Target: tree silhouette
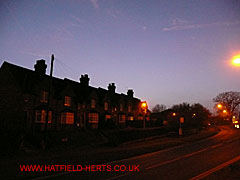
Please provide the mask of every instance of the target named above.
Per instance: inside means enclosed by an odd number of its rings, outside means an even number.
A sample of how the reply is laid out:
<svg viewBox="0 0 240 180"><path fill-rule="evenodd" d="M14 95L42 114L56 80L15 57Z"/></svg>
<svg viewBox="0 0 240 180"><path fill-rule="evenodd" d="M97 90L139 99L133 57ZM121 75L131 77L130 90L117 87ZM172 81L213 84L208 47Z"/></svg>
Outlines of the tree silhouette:
<svg viewBox="0 0 240 180"><path fill-rule="evenodd" d="M160 105L159 104L155 105L152 109L152 112L156 113L157 112L161 112L165 110L166 110L166 106L162 104Z"/></svg>
<svg viewBox="0 0 240 180"><path fill-rule="evenodd" d="M217 95L213 100L216 104L214 105L217 106L217 104L221 104L229 113L230 116L234 114L232 113L239 112L240 104L240 92L228 91L230 92L224 92Z"/></svg>

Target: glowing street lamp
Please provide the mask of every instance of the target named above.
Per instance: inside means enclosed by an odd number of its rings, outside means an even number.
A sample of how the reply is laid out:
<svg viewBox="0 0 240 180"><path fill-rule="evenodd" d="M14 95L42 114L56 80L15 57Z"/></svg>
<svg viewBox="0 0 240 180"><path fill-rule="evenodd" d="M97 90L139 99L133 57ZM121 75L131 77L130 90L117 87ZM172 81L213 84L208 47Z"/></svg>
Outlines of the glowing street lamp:
<svg viewBox="0 0 240 180"><path fill-rule="evenodd" d="M176 115L175 111L173 114L172 112L172 116L176 116Z"/></svg>
<svg viewBox="0 0 240 180"><path fill-rule="evenodd" d="M147 127L146 126L146 117L148 106L146 101L142 101L144 102L141 102L141 107L144 113L144 117L143 128Z"/></svg>
<svg viewBox="0 0 240 180"><path fill-rule="evenodd" d="M222 104L218 104L217 107L218 109L222 109L223 105L222 107Z"/></svg>
<svg viewBox="0 0 240 180"><path fill-rule="evenodd" d="M223 113L226 114L227 114L227 110L223 110Z"/></svg>
<svg viewBox="0 0 240 180"><path fill-rule="evenodd" d="M240 66L240 54L237 55L232 58L232 65L235 66Z"/></svg>
<svg viewBox="0 0 240 180"><path fill-rule="evenodd" d="M144 103L143 101L141 105L142 109L146 109L147 105L148 104L144 101Z"/></svg>

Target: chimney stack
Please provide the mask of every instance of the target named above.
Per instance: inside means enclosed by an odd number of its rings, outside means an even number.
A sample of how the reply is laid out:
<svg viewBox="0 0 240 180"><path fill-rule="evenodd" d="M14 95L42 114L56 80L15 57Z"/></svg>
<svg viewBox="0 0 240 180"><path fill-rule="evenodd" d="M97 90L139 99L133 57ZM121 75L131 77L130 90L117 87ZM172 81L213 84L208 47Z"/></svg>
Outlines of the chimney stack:
<svg viewBox="0 0 240 180"><path fill-rule="evenodd" d="M114 93L115 93L116 88L115 83L110 83L108 86L108 88L109 92Z"/></svg>
<svg viewBox="0 0 240 180"><path fill-rule="evenodd" d="M45 64L45 60L41 59L42 60L37 60L35 66L34 64L35 72L36 72L41 75L45 75L46 73L47 65Z"/></svg>
<svg viewBox="0 0 240 180"><path fill-rule="evenodd" d="M127 95L132 98L133 98L134 91L131 89L130 88L127 92Z"/></svg>
<svg viewBox="0 0 240 180"><path fill-rule="evenodd" d="M89 86L89 81L90 79L87 74L83 74L85 75L81 75L80 79L80 83L85 86Z"/></svg>

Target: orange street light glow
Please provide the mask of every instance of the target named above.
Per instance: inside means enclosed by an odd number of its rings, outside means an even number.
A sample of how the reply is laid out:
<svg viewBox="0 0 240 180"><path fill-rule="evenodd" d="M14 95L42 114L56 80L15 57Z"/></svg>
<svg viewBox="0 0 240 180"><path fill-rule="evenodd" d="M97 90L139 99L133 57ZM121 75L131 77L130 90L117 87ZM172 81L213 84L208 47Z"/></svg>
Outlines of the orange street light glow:
<svg viewBox="0 0 240 180"><path fill-rule="evenodd" d="M225 110L223 110L223 113L227 113L227 111Z"/></svg>
<svg viewBox="0 0 240 180"><path fill-rule="evenodd" d="M219 104L216 106L220 109L223 107L221 106L223 105Z"/></svg>
<svg viewBox="0 0 240 180"><path fill-rule="evenodd" d="M147 107L147 103L146 102L142 102L141 106L143 107L141 108L146 108Z"/></svg>
<svg viewBox="0 0 240 180"><path fill-rule="evenodd" d="M171 114L174 116L176 116L176 113Z"/></svg>
<svg viewBox="0 0 240 180"><path fill-rule="evenodd" d="M232 60L232 65L236 66L240 66L240 54L235 56L234 56Z"/></svg>

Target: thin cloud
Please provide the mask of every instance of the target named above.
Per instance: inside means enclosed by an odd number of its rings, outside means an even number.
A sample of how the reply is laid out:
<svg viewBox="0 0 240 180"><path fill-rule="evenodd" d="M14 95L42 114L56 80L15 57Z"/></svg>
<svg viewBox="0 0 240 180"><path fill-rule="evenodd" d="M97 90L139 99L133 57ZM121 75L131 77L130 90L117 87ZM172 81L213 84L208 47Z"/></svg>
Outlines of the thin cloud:
<svg viewBox="0 0 240 180"><path fill-rule="evenodd" d="M41 54L29 51L26 51L22 50L17 52L19 52L19 53L32 56L39 58L43 58L50 57L50 55L49 54L41 53Z"/></svg>
<svg viewBox="0 0 240 180"><path fill-rule="evenodd" d="M166 31L177 31L186 30L195 29L208 28L213 27L224 26L228 26L239 25L240 23L240 21L236 21L234 22L220 22L205 24L186 24L188 23L181 25L175 25L168 27L163 28L162 31L168 32Z"/></svg>
<svg viewBox="0 0 240 180"><path fill-rule="evenodd" d="M91 3L95 9L98 9L99 8L98 1L99 0L90 0Z"/></svg>
<svg viewBox="0 0 240 180"><path fill-rule="evenodd" d="M79 23L83 23L84 21L78 17L72 14L70 14L70 17L75 21Z"/></svg>
<svg viewBox="0 0 240 180"><path fill-rule="evenodd" d="M61 41L64 40L62 41L67 40L72 40L74 36L72 32L73 31L70 31L66 25L64 26L65 25L61 26L57 26L52 24L48 26L50 27L49 28L53 30L54 34L53 38L54 37L57 40Z"/></svg>
<svg viewBox="0 0 240 180"><path fill-rule="evenodd" d="M81 27L84 25L82 25L84 22L85 21L76 16L72 14L70 14L70 17L72 20L71 24L70 22L71 26L76 27Z"/></svg>

